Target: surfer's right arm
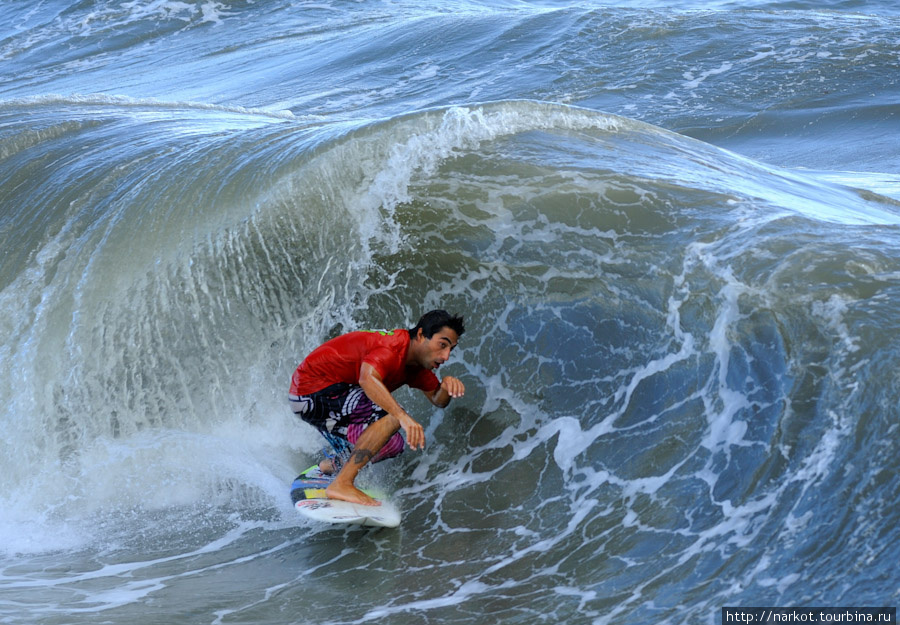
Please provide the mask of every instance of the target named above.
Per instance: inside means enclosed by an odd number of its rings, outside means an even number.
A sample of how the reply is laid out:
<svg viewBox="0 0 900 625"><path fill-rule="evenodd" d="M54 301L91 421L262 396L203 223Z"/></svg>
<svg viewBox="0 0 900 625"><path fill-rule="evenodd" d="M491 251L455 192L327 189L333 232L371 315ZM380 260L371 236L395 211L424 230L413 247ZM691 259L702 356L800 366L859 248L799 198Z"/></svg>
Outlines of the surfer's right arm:
<svg viewBox="0 0 900 625"><path fill-rule="evenodd" d="M409 447L414 450L424 448L425 444L424 428L412 418L398 403L384 384L380 375L373 365L364 362L360 369L359 385L370 399L388 413L384 418L395 419L398 426L404 430Z"/></svg>

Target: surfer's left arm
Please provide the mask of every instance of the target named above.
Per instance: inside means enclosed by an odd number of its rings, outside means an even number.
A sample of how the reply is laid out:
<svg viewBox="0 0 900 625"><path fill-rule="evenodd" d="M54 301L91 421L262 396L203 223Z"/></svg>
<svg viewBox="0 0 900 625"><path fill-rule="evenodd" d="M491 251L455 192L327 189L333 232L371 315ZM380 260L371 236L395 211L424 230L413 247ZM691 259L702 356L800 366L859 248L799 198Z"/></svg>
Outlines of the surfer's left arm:
<svg viewBox="0 0 900 625"><path fill-rule="evenodd" d="M452 376L444 376L439 387L432 392L427 392L423 391L425 395L432 404L441 408L446 407L452 399L463 396L465 391L465 387L459 379Z"/></svg>

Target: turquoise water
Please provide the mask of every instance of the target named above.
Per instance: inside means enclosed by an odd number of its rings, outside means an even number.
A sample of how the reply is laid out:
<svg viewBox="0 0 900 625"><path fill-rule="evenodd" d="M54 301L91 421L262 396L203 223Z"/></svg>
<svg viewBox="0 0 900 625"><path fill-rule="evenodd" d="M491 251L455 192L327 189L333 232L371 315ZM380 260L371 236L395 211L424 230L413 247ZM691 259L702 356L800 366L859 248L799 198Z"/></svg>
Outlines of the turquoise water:
<svg viewBox="0 0 900 625"><path fill-rule="evenodd" d="M0 6L0 466L0 623L144 623L719 623L722 606L895 606L898 602L897 421L900 279L900 151L897 147L898 11L891 3L718 2L643 3L455 2L431 9L416 2L12 1ZM292 417L285 398L292 369L318 343L346 329L406 326L437 305L466 315L468 330L446 371L463 379L468 393L441 412L406 390L397 397L426 426L428 448L375 467L362 480L390 489L405 518L398 530L341 529L306 524L290 506L289 482L319 456L319 435Z"/></svg>

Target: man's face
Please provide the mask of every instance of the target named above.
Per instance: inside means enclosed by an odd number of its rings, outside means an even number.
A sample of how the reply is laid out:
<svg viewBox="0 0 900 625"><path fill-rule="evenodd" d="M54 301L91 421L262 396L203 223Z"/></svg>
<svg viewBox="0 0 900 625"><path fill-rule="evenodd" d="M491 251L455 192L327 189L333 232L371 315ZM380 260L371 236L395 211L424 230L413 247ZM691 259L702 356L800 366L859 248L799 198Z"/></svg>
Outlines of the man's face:
<svg viewBox="0 0 900 625"><path fill-rule="evenodd" d="M458 334L452 329L445 326L439 330L430 338L425 338L421 327L418 332L415 342L416 363L425 368L432 370L437 368L449 359L451 351L458 344Z"/></svg>

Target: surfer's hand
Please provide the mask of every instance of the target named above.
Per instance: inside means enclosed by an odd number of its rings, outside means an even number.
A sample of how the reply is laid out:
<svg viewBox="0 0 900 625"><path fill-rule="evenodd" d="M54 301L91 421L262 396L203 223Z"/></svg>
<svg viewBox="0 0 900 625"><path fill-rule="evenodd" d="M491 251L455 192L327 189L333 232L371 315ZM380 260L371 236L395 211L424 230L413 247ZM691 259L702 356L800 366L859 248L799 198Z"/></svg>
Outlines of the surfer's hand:
<svg viewBox="0 0 900 625"><path fill-rule="evenodd" d="M441 382L441 387L450 397L455 398L463 396L465 391L465 388L462 382L457 378L450 376L444 376Z"/></svg>
<svg viewBox="0 0 900 625"><path fill-rule="evenodd" d="M413 419L408 414L403 413L398 419L402 428L406 434L407 442L411 450L424 449L425 443L425 439L424 430L420 424Z"/></svg>

